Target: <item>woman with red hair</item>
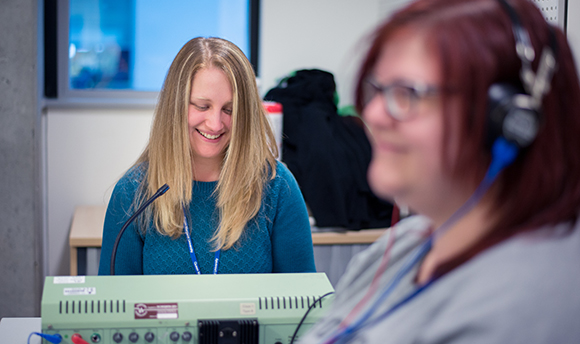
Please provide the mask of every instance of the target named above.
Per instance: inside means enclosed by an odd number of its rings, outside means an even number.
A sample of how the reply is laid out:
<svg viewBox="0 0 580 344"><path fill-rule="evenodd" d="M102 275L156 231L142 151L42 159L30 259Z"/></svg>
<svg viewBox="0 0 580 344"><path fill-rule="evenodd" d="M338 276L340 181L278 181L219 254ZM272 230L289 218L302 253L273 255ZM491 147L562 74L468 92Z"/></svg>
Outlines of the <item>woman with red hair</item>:
<svg viewBox="0 0 580 344"><path fill-rule="evenodd" d="M415 215L400 222L367 250L354 257L336 289L336 296L329 311L300 342L307 343L580 343L580 292L580 219L580 85L571 51L562 30L547 23L536 6L527 0L418 0L397 12L376 31L360 71L356 94L357 107L366 123L373 151L368 177L371 188L380 197L408 206Z"/></svg>

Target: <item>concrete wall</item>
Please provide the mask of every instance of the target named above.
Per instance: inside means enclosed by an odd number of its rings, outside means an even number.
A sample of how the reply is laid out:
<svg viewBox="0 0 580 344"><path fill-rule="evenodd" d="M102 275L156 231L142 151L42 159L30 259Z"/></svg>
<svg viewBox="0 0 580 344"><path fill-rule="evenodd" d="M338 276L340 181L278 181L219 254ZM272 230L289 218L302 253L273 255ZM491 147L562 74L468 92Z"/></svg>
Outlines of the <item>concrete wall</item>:
<svg viewBox="0 0 580 344"><path fill-rule="evenodd" d="M40 314L40 298L43 272L42 251L43 238L41 164L41 143L42 139L39 88L39 36L39 0L3 0L0 9L0 109L0 290L0 317L11 316L31 316Z"/></svg>

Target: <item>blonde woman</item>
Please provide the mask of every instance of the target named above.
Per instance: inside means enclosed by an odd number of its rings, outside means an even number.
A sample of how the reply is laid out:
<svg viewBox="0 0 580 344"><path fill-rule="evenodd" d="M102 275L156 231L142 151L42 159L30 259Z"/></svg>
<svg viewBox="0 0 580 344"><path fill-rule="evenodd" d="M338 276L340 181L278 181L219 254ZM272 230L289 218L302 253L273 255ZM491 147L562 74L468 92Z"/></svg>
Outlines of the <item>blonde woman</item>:
<svg viewBox="0 0 580 344"><path fill-rule="evenodd" d="M133 223L127 227L118 245L114 267L117 274L189 274L228 273L315 272L311 234L306 207L300 190L293 176L285 166L276 161L277 148L259 96L252 67L242 51L229 41L217 38L195 38L185 44L171 65L159 97L148 145L141 156L115 186L107 211L104 228L99 274L110 274L112 248L121 227L138 207L165 183L171 188L159 198Z"/></svg>

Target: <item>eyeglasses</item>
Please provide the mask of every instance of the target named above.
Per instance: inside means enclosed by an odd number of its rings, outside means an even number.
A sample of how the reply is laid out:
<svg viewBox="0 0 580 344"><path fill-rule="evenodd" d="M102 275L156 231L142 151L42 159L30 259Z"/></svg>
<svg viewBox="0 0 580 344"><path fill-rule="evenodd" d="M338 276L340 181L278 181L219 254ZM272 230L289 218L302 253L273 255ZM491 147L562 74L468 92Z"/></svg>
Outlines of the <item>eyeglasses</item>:
<svg viewBox="0 0 580 344"><path fill-rule="evenodd" d="M387 113L396 120L401 121L411 120L417 114L414 110L419 101L429 96L435 95L439 93L439 89L435 86L423 84L418 82L416 83L400 81L387 85L380 85L371 78L366 78L363 82L362 94L365 107L379 93L382 95Z"/></svg>

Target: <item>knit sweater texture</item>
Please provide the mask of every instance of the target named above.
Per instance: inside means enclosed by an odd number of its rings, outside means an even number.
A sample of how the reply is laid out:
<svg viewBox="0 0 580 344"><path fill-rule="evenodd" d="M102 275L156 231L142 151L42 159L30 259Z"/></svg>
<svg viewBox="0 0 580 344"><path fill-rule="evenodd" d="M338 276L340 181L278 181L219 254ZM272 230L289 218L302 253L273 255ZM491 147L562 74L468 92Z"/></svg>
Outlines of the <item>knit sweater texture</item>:
<svg viewBox="0 0 580 344"><path fill-rule="evenodd" d="M261 207L257 216L248 222L240 240L230 249L221 251L218 269L218 273L262 273L315 272L312 240L307 210L299 187L291 172L282 164L277 162L276 177L266 184ZM195 270L190 255L186 236L183 234L175 239L159 233L151 221L146 231L139 227L139 221L134 221L126 230L121 239L117 250L115 262L115 274L124 275L149 274L194 274ZM218 181L210 182L193 181L192 200L186 213L191 234L191 238L200 269L203 274L213 273L214 261L213 245L210 240L219 225L219 213L216 206L217 200L213 193ZM99 270L100 275L110 274L111 254L113 246L120 229L132 214L133 210L132 203L146 174L146 165L140 165L129 170L119 181L115 187L108 206L105 220Z"/></svg>

